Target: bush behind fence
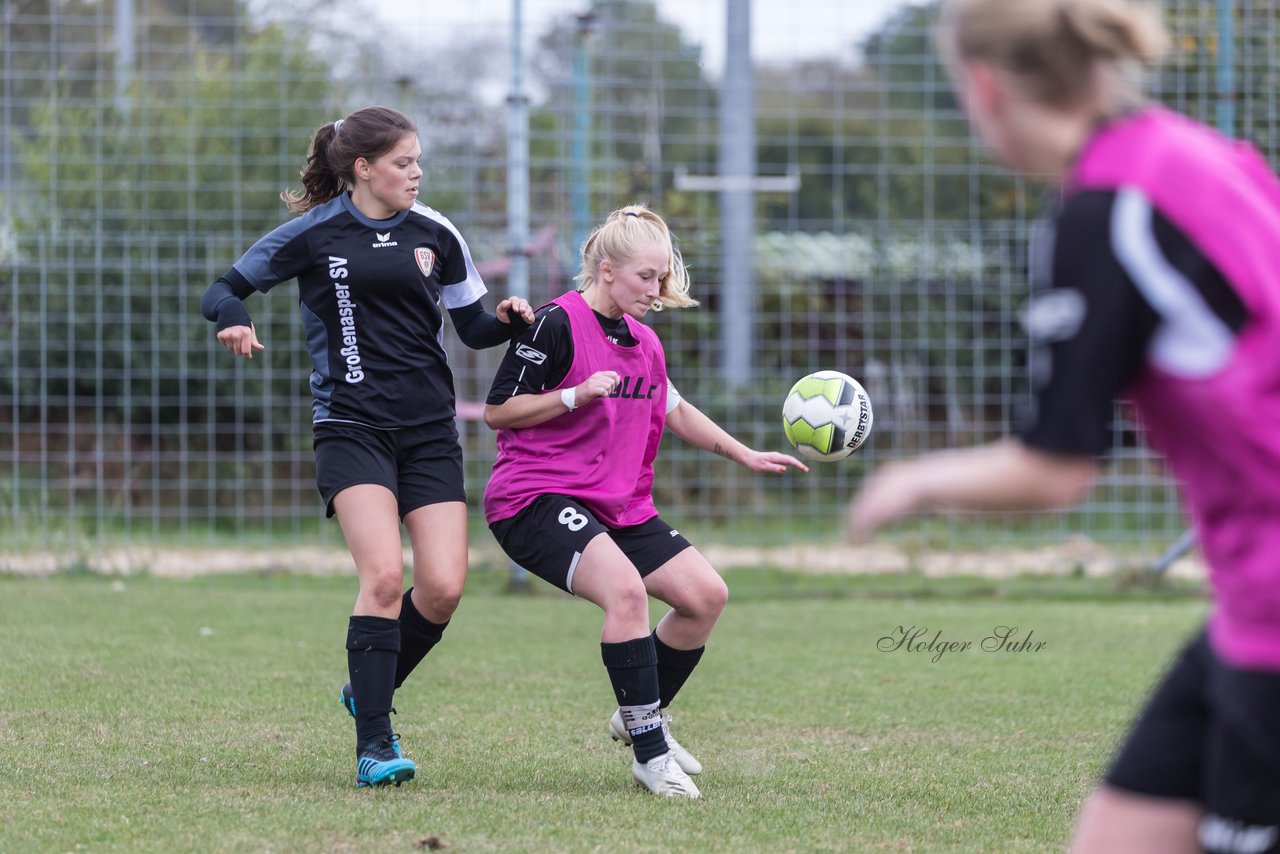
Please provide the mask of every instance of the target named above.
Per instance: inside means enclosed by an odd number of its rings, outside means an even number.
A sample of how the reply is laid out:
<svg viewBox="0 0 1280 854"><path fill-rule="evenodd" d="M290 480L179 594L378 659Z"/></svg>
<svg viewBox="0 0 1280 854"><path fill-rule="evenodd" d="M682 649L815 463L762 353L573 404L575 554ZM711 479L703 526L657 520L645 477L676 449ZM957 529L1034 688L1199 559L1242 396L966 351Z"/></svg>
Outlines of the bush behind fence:
<svg viewBox="0 0 1280 854"><path fill-rule="evenodd" d="M288 216L276 195L295 182L312 129L365 103L390 103L418 120L426 149L424 201L448 214L466 236L496 298L506 291L504 104L505 21L486 21L427 52L395 32L353 33L341 24L353 10L341 4L281 2L270 20L237 0L201 4L136 0L132 66L121 64L111 3L7 3L0 55L0 200L0 525L11 547L132 539L277 537L335 542L312 483L307 360L292 285L249 301L266 351L247 364L230 358L198 313L199 294L259 236ZM546 300L570 286L581 230L621 203L646 200L667 215L691 266L699 308L651 318L666 344L673 379L684 394L752 446L781 448L780 400L796 377L819 368L842 369L864 381L876 407L876 429L867 447L845 463L818 466L808 477L762 478L669 439L659 462L658 504L680 524L717 529L733 543L836 538L847 498L872 465L900 455L994 438L1012 428L1027 397L1027 357L1018 315L1026 295L1024 249L1041 191L1003 175L973 143L930 47L933 4L906 4L847 52L757 65L757 169L765 175L798 174L800 190L756 199L754 382L731 389L720 380L721 311L735 284L722 281L716 195L677 189L677 175L716 172L718 83L698 44L645 0L594 0L589 19L566 0L530 0L552 22L533 36L530 182L537 238L530 250L532 299ZM1168 104L1212 123L1230 96L1238 133L1275 158L1280 142L1280 110L1276 104L1280 17L1276 2L1233 3L1235 92L1218 93L1222 52L1215 4L1178 0L1164 4L1176 49L1152 87ZM1084 535L1111 541L1171 540L1184 525L1169 483L1120 409L1113 460L1089 503L1068 515L922 524L897 533L899 543L963 548ZM465 351L445 328L461 400L482 401L501 351ZM477 501L492 462L493 436L481 423L462 421L469 494Z"/></svg>

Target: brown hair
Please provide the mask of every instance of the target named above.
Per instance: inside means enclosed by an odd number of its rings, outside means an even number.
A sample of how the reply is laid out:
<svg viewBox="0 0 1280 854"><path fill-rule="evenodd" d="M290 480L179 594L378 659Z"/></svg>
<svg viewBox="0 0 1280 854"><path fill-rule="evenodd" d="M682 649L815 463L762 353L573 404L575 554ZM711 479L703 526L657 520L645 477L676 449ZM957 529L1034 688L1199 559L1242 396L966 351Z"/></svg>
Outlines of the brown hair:
<svg viewBox="0 0 1280 854"><path fill-rule="evenodd" d="M581 249L581 270L576 277L579 291L584 291L594 283L601 263L607 259L616 264L624 263L634 257L638 247L655 244L664 244L669 247L670 266L660 277L660 289L658 298L652 308L659 311L664 307L687 307L699 304L688 295L690 284L687 271L667 225L663 219L644 205L629 205L613 212L586 240Z"/></svg>
<svg viewBox="0 0 1280 854"><path fill-rule="evenodd" d="M355 111L343 119L323 125L313 135L305 167L300 172L302 187L300 191L286 189L280 196L292 212L303 213L339 195L355 184L354 166L356 159L362 157L371 161L395 148L407 134L417 134L417 127L408 117L396 110L385 107L370 107Z"/></svg>
<svg viewBox="0 0 1280 854"><path fill-rule="evenodd" d="M1138 76L1142 65L1156 62L1163 54L1167 39L1156 8L1124 0L944 0L938 34L939 49L948 60L982 59L1016 77L1035 100L1056 107L1073 106L1095 95L1095 70L1110 72L1120 97L1136 99L1142 94Z"/></svg>

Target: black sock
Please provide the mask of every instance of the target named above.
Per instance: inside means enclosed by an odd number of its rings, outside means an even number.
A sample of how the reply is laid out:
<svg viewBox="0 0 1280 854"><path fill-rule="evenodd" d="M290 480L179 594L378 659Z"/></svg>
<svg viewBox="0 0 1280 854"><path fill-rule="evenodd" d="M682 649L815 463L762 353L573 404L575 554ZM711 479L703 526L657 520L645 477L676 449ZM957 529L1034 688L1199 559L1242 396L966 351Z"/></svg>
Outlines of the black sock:
<svg viewBox="0 0 1280 854"><path fill-rule="evenodd" d="M409 675L429 652L440 640L448 622L437 624L426 619L414 605L411 598L413 587L404 593L399 620L400 632L400 652L397 662L394 685L398 689Z"/></svg>
<svg viewBox="0 0 1280 854"><path fill-rule="evenodd" d="M373 616L352 616L349 621L347 642L349 675L356 709L357 748L390 737L392 733L389 716L394 692L394 680L400 643L400 628L397 620Z"/></svg>
<svg viewBox="0 0 1280 854"><path fill-rule="evenodd" d="M645 762L668 751L658 712L659 699L656 654L651 634L619 643L601 643L602 659L607 669L624 722L632 739L632 745L637 761Z"/></svg>
<svg viewBox="0 0 1280 854"><path fill-rule="evenodd" d="M657 670L661 704L663 708L669 706L700 660L705 650L705 646L690 650L681 650L670 647L661 641L655 628L653 637L656 654Z"/></svg>

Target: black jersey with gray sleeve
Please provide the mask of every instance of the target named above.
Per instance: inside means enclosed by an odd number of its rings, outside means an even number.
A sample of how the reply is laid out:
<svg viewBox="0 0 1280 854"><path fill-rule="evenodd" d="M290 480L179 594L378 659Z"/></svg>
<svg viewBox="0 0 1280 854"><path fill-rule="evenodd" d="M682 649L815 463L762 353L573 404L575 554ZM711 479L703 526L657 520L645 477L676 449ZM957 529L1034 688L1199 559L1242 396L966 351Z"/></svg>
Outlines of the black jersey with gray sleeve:
<svg viewBox="0 0 1280 854"><path fill-rule="evenodd" d="M387 220L371 220L357 210L345 193L264 235L223 277L236 290L246 283L262 293L291 278L298 279L300 308L313 370L310 380L314 422L352 422L379 428L398 428L452 418L455 411L453 378L442 343L442 304L450 309L473 305L486 291L463 238L443 215L419 203Z"/></svg>
<svg viewBox="0 0 1280 854"><path fill-rule="evenodd" d="M1247 312L1238 294L1187 237L1132 189L1090 190L1071 195L1064 203L1052 202L1033 234L1031 253L1032 296L1023 319L1031 342L1032 406L1022 419L1019 436L1026 445L1046 452L1080 456L1101 456L1113 445L1113 403L1162 348L1170 347L1185 353L1198 348L1197 333L1208 325L1238 332L1247 320ZM1122 197L1130 210L1134 203L1148 205L1144 218L1118 214ZM1178 294L1179 315L1171 314L1166 294Z"/></svg>
<svg viewBox="0 0 1280 854"><path fill-rule="evenodd" d="M499 368L486 401L490 404L499 405L509 398L521 393L536 393L556 387L562 382L571 367L574 350L572 332L568 316L561 307L552 303L537 309L534 322L524 334L513 342ZM634 346L636 342L632 337L623 318L613 320L594 313L610 340L622 346Z"/></svg>

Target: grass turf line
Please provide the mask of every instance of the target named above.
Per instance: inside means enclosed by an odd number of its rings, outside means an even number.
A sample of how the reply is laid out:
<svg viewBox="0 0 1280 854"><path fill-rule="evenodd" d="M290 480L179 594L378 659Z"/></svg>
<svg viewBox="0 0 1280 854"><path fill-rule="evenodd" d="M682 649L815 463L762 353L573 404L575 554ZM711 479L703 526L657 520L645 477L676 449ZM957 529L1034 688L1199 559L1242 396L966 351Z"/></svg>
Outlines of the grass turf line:
<svg viewBox="0 0 1280 854"><path fill-rule="evenodd" d="M354 586L352 579L222 577L180 581L83 577L0 581L1 685L0 851L416 851L435 839L458 851L629 850L1061 850L1080 803L1141 699L1206 609L1196 597L1108 591L1084 579L1076 589L1009 585L997 591L950 581L931 592L910 580L897 594L885 579L790 583L785 574L743 572L730 574L731 601L699 669L674 706L676 735L704 762L703 801L674 803L644 795L629 782L629 754L605 734L612 696L598 653L599 611L561 595L503 596L497 573L477 575L444 642L398 694L396 724L420 777L397 790L355 790L352 728L335 697L346 673L342 644ZM1016 625L1049 644L1039 652L1003 653L880 651L876 641L912 625L948 640L978 642L999 625Z"/></svg>

